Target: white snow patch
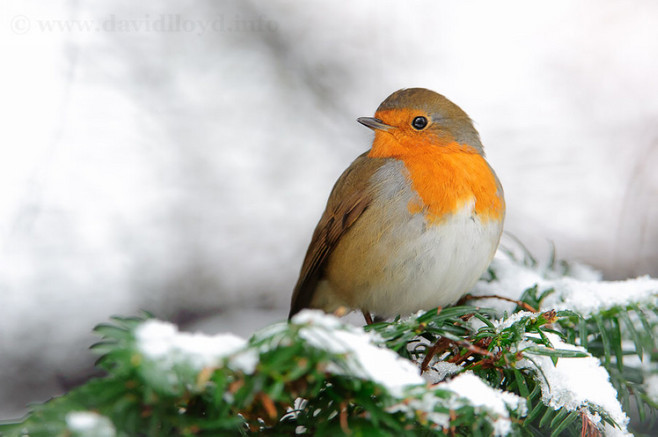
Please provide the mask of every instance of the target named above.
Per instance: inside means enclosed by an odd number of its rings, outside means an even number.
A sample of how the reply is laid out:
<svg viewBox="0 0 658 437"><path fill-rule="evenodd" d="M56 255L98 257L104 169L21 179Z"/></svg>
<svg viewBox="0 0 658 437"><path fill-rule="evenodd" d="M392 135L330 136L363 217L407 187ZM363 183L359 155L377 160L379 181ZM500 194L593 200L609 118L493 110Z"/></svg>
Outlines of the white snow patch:
<svg viewBox="0 0 658 437"><path fill-rule="evenodd" d="M578 312L586 316L614 306L625 306L639 302L645 302L651 299L655 300L658 293L658 280L646 276L638 278L621 281L603 281L597 282L583 281L566 277L551 282L557 293L547 297L543 307L558 309L570 309Z"/></svg>
<svg viewBox="0 0 658 437"><path fill-rule="evenodd" d="M179 332L176 326L170 323L157 320L147 320L136 329L135 334L138 349L148 358L160 364L164 368L170 368L179 364L185 364L199 371L206 367L220 365L226 358L230 356L229 367L248 373L253 373L258 360L256 352L243 350L246 345L246 340L229 333L210 336L204 334Z"/></svg>
<svg viewBox="0 0 658 437"><path fill-rule="evenodd" d="M634 435L626 430L626 427L623 427L623 429L619 429L606 423L603 427L603 431L602 435L606 437L634 437Z"/></svg>
<svg viewBox="0 0 658 437"><path fill-rule="evenodd" d="M511 423L508 410L518 411L523 416L526 412L526 400L512 393L503 391L490 387L479 378L470 372L466 372L447 382L438 385L439 388L447 389L453 392L461 398L467 399L469 404L478 407L485 408L499 417L493 422L495 435L501 436L506 435L511 431Z"/></svg>
<svg viewBox="0 0 658 437"><path fill-rule="evenodd" d="M376 345L380 340L377 335L366 332L361 328L343 324L337 317L313 310L303 310L291 319L293 324L306 325L299 332L300 337L314 347L338 354L347 354L348 373L359 377L371 380L385 387L390 394L397 397L403 396L403 389L412 385L419 385L424 383L424 379L420 376L418 367L411 362L402 358L392 351ZM332 367L331 372L344 373L343 369Z"/></svg>
<svg viewBox="0 0 658 437"><path fill-rule="evenodd" d="M350 329L352 327L345 324L338 318L320 311L308 310L303 310L294 316L291 321L296 324L310 324L319 327L323 327L329 329Z"/></svg>
<svg viewBox="0 0 658 437"><path fill-rule="evenodd" d="M434 385L432 388L418 387L410 389L404 402L391 406L388 410L392 412L403 412L409 417L415 417L420 412L425 420L444 428L449 427L449 415L443 412L437 411L437 407L447 407L454 409L469 405L479 410L483 409L492 414L492 422L495 436L503 436L509 434L513 428L509 416L509 410L516 411L522 416L526 414L526 400L514 394L492 388L471 372L466 372L456 377L450 381ZM446 400L434 393L433 389L447 390L454 394L446 405Z"/></svg>
<svg viewBox="0 0 658 437"><path fill-rule="evenodd" d="M547 296L542 303L542 309L569 309L578 312L586 316L614 306L626 306L631 304L656 300L658 293L658 280L647 276L621 281L599 281L597 275L582 265L576 269L576 276L583 279L568 276L555 278L556 273L548 270L544 267L529 267L513 259L506 253L498 251L491 265L496 275L496 280L490 282L480 281L473 291L473 295L485 295L496 294L518 300L526 289L538 285L538 296L545 290L554 289L553 293ZM496 299L482 299L475 302L480 306L492 307L500 312L510 312L516 305Z"/></svg>
<svg viewBox="0 0 658 437"><path fill-rule="evenodd" d="M539 355L533 355L532 360L524 359L518 362L519 367L534 368L538 366L545 377L539 377L542 389L542 399L545 404L555 409L564 407L571 411L584 406L588 403L597 405L605 410L617 424L621 426L624 433L629 419L623 411L617 397L617 393L609 380L609 375L601 365L598 359L594 357L570 358L559 358L555 366L550 357ZM556 334L546 333L554 348L578 351L588 353L584 348L565 343ZM536 347L536 343L528 342L522 342L521 347L530 346Z"/></svg>
<svg viewBox="0 0 658 437"><path fill-rule="evenodd" d="M434 384L444 381L446 377L454 375L463 372L464 368L456 364L444 361L437 361L431 365L428 371L424 372L422 376L428 382Z"/></svg>
<svg viewBox="0 0 658 437"><path fill-rule="evenodd" d="M65 420L67 426L74 436L95 437L116 437L116 430L109 418L90 411L78 411L76 412L71 412L66 415Z"/></svg>

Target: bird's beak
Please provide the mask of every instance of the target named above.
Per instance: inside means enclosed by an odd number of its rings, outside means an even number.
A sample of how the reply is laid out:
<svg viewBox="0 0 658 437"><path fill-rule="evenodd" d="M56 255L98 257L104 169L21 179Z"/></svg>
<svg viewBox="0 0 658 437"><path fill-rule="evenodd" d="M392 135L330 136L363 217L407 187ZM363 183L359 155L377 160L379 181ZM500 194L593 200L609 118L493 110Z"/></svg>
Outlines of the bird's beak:
<svg viewBox="0 0 658 437"><path fill-rule="evenodd" d="M378 130L387 131L393 127L384 123L380 120L376 118L370 117L360 117L356 120L363 125L371 129L376 131Z"/></svg>

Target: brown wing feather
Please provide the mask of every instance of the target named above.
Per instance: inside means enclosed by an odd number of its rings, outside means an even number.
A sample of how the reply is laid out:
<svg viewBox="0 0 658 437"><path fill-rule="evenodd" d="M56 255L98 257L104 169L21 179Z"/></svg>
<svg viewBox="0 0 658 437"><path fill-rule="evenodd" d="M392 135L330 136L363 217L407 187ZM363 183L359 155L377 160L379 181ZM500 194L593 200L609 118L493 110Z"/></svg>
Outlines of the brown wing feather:
<svg viewBox="0 0 658 437"><path fill-rule="evenodd" d="M326 208L315 230L303 263L298 281L294 289L290 309L289 318L310 305L319 281L322 279L326 262L340 239L368 207L372 199L372 190L368 182L377 169L386 162L386 159L372 158L366 158L367 152L357 158L345 171L336 182L329 197Z"/></svg>

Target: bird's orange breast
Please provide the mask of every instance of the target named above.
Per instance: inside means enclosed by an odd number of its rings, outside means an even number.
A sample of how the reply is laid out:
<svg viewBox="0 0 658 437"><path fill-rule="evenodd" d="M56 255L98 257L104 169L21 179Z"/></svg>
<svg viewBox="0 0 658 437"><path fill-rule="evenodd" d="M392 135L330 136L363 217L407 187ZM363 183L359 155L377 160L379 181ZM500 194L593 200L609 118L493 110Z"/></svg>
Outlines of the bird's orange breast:
<svg viewBox="0 0 658 437"><path fill-rule="evenodd" d="M409 174L410 182L420 199L409 203L408 208L411 213L423 212L430 223L438 224L446 217L473 202L473 211L481 221L502 220L505 208L502 190L492 170L482 155L470 146L451 141L438 144L434 141L414 141L410 146L409 141L402 141L387 132L377 132L369 157L387 157L402 160Z"/></svg>

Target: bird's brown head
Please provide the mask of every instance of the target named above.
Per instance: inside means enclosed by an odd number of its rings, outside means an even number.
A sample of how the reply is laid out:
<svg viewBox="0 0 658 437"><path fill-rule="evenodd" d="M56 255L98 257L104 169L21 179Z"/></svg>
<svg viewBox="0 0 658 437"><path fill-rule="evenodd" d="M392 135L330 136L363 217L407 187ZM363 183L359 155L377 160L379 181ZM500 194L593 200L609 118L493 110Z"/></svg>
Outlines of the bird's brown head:
<svg viewBox="0 0 658 437"><path fill-rule="evenodd" d="M441 147L448 151L460 151L484 155L482 144L472 121L462 109L442 95L424 88L412 88L396 91L383 101L378 108L374 118L362 117L357 120L375 131L376 135L370 157L393 157L413 153L422 153L426 147Z"/></svg>

